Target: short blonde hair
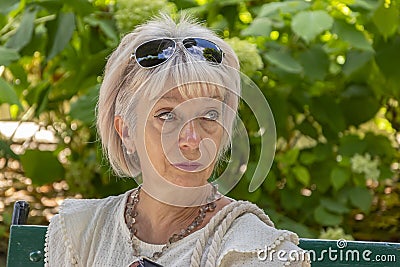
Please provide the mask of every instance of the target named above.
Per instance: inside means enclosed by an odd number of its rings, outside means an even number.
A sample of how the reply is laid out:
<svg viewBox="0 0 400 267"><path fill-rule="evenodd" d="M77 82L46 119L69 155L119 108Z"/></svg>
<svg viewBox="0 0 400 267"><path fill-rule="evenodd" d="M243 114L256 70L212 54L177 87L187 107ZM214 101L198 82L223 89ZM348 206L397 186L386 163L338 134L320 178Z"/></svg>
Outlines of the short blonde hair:
<svg viewBox="0 0 400 267"><path fill-rule="evenodd" d="M121 139L114 127L114 119L118 114L129 126L131 132L135 129L136 113L135 108L137 101L144 97L150 100L162 95L165 85L172 81L183 95L197 96L202 93L207 95L212 90L220 90L216 93L227 95L226 93L222 93L221 88L234 92L225 101L236 113L240 91L239 60L230 46L212 32L187 15L182 15L177 23L168 15L162 14L157 17L138 27L132 32L124 36L116 50L110 56L106 65L103 82L101 86L97 108L97 129L102 142L103 149L113 169L117 175L134 177L140 174L140 165L137 156L128 156ZM131 55L137 46L149 40L164 38L174 38L181 39L187 37L195 37L207 39L218 45L224 53L224 57L222 63L218 65L203 63L188 64L195 60L183 49L177 49L172 58L158 67L147 69L140 67L135 60L131 59ZM223 152L229 147L230 138L226 136L221 145ZM198 87L189 85L195 83L207 84L201 87L200 93ZM229 127L233 127L233 121ZM142 93L138 94L139 89Z"/></svg>

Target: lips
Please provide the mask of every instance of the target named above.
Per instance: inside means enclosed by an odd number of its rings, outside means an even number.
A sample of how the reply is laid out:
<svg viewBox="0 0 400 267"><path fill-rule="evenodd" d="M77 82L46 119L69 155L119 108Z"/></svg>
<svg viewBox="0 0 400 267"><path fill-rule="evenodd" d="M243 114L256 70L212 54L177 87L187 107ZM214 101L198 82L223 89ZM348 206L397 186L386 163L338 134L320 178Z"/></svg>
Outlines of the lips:
<svg viewBox="0 0 400 267"><path fill-rule="evenodd" d="M182 162L184 163L179 163L173 164L173 166L181 170L188 171L194 171L200 167L202 166L202 164L194 162Z"/></svg>

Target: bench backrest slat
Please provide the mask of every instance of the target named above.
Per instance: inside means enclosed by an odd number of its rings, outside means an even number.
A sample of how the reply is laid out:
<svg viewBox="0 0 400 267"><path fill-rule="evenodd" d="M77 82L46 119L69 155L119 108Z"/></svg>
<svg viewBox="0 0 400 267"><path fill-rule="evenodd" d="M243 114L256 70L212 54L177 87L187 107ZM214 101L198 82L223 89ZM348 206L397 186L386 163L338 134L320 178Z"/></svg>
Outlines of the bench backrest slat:
<svg viewBox="0 0 400 267"><path fill-rule="evenodd" d="M348 241L340 240L341 241L312 239L300 239L300 247L308 251L311 258L313 267L324 266L334 267L355 266L375 266L396 267L400 267L400 243ZM21 225L12 225L10 231L10 237L7 262L8 267L25 267L44 266L44 247L45 237L47 226ZM296 254L281 256L287 258L291 256L296 258ZM267 260L264 265L268 266Z"/></svg>
<svg viewBox="0 0 400 267"><path fill-rule="evenodd" d="M45 236L47 228L46 226L27 225L12 225L10 228L10 236L8 250L7 263L7 267L25 267L44 266L44 252Z"/></svg>
<svg viewBox="0 0 400 267"><path fill-rule="evenodd" d="M327 266L331 267L354 266L371 266L400 267L400 243L374 242L357 241L333 240L307 239L301 239L299 246L305 250L307 250L310 256L312 262L312 266Z"/></svg>

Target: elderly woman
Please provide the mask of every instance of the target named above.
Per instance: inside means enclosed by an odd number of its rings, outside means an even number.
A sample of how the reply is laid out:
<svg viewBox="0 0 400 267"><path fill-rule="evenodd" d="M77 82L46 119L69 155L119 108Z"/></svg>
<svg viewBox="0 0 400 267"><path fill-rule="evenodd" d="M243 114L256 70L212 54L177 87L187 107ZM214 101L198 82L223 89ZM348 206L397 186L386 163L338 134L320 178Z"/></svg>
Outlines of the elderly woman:
<svg viewBox="0 0 400 267"><path fill-rule="evenodd" d="M212 32L184 16L176 23L167 16L163 15L137 28L123 38L120 44L108 60L98 102L97 123L104 150L115 172L121 176L135 177L140 185L124 194L96 200L65 200L58 214L51 220L46 237L46 266L259 266L309 266L307 258L297 246L298 240L296 234L283 230L277 230L264 212L255 205L246 201L237 201L220 194L216 185L209 182L217 162L229 147L240 93L240 80L238 59L232 49Z"/></svg>

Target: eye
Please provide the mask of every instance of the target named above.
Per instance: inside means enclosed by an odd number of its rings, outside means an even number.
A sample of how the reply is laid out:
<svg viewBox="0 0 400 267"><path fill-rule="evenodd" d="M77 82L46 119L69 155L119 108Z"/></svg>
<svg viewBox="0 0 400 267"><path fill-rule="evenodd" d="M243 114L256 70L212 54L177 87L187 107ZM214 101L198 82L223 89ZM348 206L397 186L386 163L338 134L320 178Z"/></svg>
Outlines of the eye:
<svg viewBox="0 0 400 267"><path fill-rule="evenodd" d="M203 119L211 121L216 121L219 117L219 113L215 110L211 110L207 112L203 117Z"/></svg>
<svg viewBox="0 0 400 267"><path fill-rule="evenodd" d="M154 116L155 117L156 117L163 121L171 121L175 119L175 117L174 113L167 111L169 112L163 112L159 114Z"/></svg>

